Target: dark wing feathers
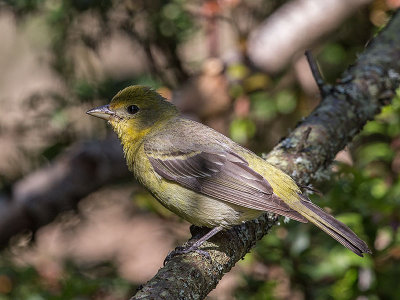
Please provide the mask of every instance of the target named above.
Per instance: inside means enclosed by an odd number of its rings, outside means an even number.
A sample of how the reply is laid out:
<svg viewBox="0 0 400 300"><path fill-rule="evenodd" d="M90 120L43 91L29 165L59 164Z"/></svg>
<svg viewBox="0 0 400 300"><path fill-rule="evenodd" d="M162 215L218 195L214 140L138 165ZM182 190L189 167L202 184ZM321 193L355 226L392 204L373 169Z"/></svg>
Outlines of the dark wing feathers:
<svg viewBox="0 0 400 300"><path fill-rule="evenodd" d="M153 152L145 147L145 150L152 165L156 173L164 178L178 183L185 187L213 198L251 209L268 211L289 217L301 222L307 222L307 220L297 212L293 210L274 194L271 186L265 178L250 168L245 160L238 155L232 152L226 151L214 153L202 151L184 153L183 151L162 153L158 151Z"/></svg>
<svg viewBox="0 0 400 300"><path fill-rule="evenodd" d="M320 208L314 204L307 198L302 195L299 196L303 199L302 204L319 216L325 222L315 219L315 224L346 247L352 250L353 252L362 257L362 253L371 253L366 243L359 238L357 236L349 227L344 224L340 222Z"/></svg>

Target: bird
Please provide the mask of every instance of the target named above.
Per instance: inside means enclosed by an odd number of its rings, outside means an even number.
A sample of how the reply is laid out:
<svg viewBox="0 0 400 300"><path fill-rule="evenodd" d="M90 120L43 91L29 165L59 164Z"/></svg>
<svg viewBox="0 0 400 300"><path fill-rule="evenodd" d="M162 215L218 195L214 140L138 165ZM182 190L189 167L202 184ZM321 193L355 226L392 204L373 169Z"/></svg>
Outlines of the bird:
<svg viewBox="0 0 400 300"><path fill-rule="evenodd" d="M165 207L195 226L211 228L209 232L179 253L186 253L198 250L201 244L219 232L256 218L266 212L274 213L304 223L311 222L357 255L363 257L363 253L371 253L366 243L362 240L347 226L333 217L315 204L305 195L291 177L259 156L206 125L183 117L175 106L150 87L138 85L132 85L118 92L108 104L88 110L87 114L106 120L117 134L121 142L128 167L140 183Z"/></svg>

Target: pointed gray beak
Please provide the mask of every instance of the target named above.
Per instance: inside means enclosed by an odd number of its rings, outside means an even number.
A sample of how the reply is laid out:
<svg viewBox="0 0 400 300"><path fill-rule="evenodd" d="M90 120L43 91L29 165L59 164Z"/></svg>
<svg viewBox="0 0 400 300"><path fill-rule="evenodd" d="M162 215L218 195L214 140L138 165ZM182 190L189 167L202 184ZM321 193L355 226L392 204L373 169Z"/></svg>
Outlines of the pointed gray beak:
<svg viewBox="0 0 400 300"><path fill-rule="evenodd" d="M86 112L88 114L108 121L115 113L111 110L109 109L109 105L105 105L103 106L97 107L90 110Z"/></svg>

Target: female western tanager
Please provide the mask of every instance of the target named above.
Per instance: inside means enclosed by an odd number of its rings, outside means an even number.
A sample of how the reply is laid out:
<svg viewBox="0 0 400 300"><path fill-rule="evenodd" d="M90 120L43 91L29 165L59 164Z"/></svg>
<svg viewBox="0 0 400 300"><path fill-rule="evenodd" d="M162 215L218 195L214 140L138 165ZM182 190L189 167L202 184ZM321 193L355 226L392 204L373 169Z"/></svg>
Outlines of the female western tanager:
<svg viewBox="0 0 400 300"><path fill-rule="evenodd" d="M213 229L184 252L197 249L203 242L221 230L228 228L259 216L265 211L272 212L305 223L310 221L360 257L364 253L370 253L368 246L353 231L317 206L304 195L291 177L255 154L232 141L227 137L204 125L181 117L176 107L150 88L143 86L131 86L117 93L110 104L89 110L88 114L107 120L120 138L129 169L133 172L138 181L144 185L164 206L194 225Z"/></svg>

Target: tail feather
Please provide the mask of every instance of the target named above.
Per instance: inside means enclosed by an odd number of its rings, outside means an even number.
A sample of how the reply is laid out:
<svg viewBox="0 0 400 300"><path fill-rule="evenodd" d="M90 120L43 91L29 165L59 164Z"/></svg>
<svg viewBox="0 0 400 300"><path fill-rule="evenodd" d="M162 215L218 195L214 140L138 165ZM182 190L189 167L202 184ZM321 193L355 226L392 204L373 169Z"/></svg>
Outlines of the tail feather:
<svg viewBox="0 0 400 300"><path fill-rule="evenodd" d="M317 226L340 243L352 251L359 256L363 257L362 253L372 253L365 242L358 237L351 229L341 222L337 220L332 216L327 213L319 207L312 203L309 199L302 195L300 195L301 201L300 199L301 208L296 209L301 212L304 217Z"/></svg>

